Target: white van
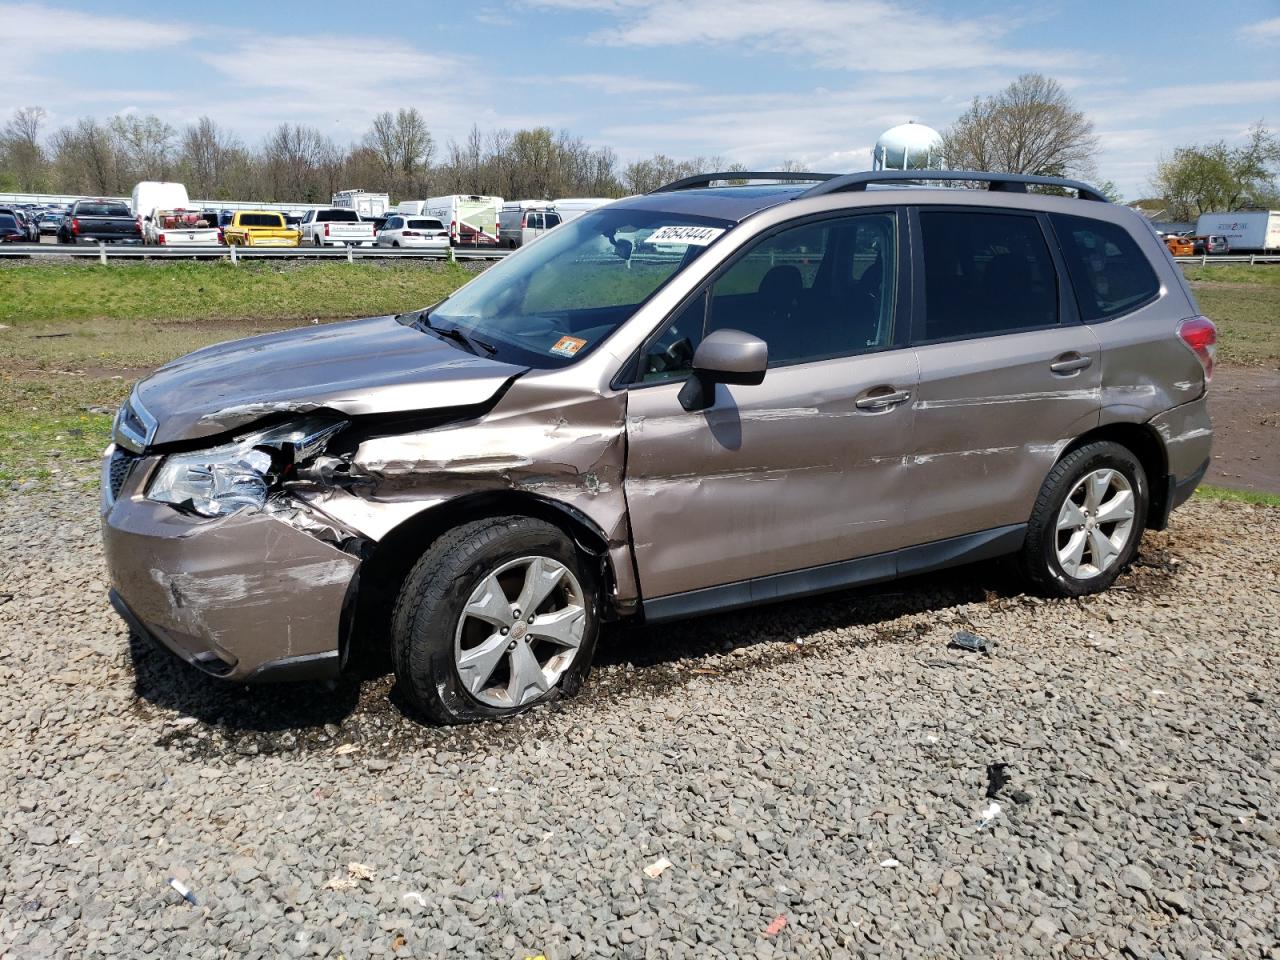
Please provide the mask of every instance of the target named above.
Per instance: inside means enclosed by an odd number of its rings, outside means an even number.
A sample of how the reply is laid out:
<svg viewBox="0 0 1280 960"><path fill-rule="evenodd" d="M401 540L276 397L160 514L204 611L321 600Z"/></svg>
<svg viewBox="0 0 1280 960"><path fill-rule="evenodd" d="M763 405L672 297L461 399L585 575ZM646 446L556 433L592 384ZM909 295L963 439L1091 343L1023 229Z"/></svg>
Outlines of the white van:
<svg viewBox="0 0 1280 960"><path fill-rule="evenodd" d="M559 215L561 221L565 223L569 222L589 211L614 202L607 198L562 198L551 202L551 209Z"/></svg>
<svg viewBox="0 0 1280 960"><path fill-rule="evenodd" d="M142 181L134 186L131 196L131 212L142 222L151 217L157 209L172 210L186 210L190 208L190 201L184 184L175 182Z"/></svg>
<svg viewBox="0 0 1280 960"><path fill-rule="evenodd" d="M476 195L448 195L427 199L420 211L405 209L402 203L400 212L427 216L440 220L449 229L452 245L496 246L498 242L498 214L504 203L503 197Z"/></svg>
<svg viewBox="0 0 1280 960"><path fill-rule="evenodd" d="M498 222L500 246L514 248L524 245L551 228L560 224L562 220L561 216L552 209L552 204L548 201L534 200L507 201L499 212Z"/></svg>

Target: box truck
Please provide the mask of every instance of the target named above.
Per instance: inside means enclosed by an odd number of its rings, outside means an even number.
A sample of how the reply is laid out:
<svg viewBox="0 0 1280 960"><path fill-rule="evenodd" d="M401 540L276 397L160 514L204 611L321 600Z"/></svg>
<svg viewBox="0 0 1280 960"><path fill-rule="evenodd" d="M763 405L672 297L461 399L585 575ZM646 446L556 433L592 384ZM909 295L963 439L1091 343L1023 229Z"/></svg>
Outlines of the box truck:
<svg viewBox="0 0 1280 960"><path fill-rule="evenodd" d="M356 189L336 192L332 195L331 205L336 208L354 209L363 219L373 219L383 216L391 207L389 194L368 192Z"/></svg>
<svg viewBox="0 0 1280 960"><path fill-rule="evenodd" d="M1199 217L1195 231L1198 236L1220 235L1226 237L1231 253L1254 253L1280 251L1280 210L1251 210L1222 213L1205 213Z"/></svg>

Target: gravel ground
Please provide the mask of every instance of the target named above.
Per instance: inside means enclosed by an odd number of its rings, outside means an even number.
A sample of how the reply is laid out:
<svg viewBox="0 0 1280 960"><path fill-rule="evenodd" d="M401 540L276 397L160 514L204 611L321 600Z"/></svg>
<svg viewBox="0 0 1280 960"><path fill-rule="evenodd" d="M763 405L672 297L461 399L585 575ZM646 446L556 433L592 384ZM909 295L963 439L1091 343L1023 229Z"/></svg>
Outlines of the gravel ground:
<svg viewBox="0 0 1280 960"><path fill-rule="evenodd" d="M212 684L129 640L106 603L93 496L71 489L0 497L0 730L0 957L527 957L843 957L864 956L1280 957L1280 510L1196 501L1179 513L1169 534L1149 534L1139 561L1106 598L1050 603L1027 598L994 566L665 628L609 636L585 695L506 724L447 730L419 726L387 701L387 677L323 687L246 690ZM958 628L998 642L992 656L948 648ZM193 905L166 883L172 876L191 890ZM644 870L664 858L671 865L654 878Z"/></svg>

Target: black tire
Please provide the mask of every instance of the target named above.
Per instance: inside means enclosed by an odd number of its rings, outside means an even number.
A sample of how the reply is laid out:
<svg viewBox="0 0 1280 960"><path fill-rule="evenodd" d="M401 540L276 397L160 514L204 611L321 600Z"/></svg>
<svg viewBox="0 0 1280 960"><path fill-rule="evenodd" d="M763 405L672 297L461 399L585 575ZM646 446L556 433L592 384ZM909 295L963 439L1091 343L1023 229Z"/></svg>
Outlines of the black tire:
<svg viewBox="0 0 1280 960"><path fill-rule="evenodd" d="M556 526L530 517L508 516L488 518L463 525L439 537L416 563L400 589L391 620L391 646L398 686L411 702L435 723L452 724L513 716L538 704L577 694L587 676L594 654L600 623L597 579L571 539ZM458 674L454 653L455 630L467 601L481 580L507 561L531 555L547 556L567 566L581 585L587 617L582 640L573 659L555 685L537 699L517 707L503 708L480 702L465 687Z"/></svg>
<svg viewBox="0 0 1280 960"><path fill-rule="evenodd" d="M1049 473L1033 507L1026 538L1017 559L1021 572L1035 591L1051 597L1076 597L1107 590L1136 555L1145 525L1149 501L1148 479L1140 462L1127 447L1109 441L1097 441L1082 446L1063 457ZM1132 528L1116 562L1098 574L1082 579L1066 574L1058 558L1057 539L1057 520L1064 503L1082 477L1101 468L1109 468L1120 472L1134 491L1134 514Z"/></svg>

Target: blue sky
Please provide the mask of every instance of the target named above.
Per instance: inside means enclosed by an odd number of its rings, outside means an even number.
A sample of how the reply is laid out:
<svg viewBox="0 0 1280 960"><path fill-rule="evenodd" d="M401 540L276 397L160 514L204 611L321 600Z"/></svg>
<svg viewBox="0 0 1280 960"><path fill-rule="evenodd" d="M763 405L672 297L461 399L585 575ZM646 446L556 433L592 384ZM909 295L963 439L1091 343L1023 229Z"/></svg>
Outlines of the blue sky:
<svg viewBox="0 0 1280 960"><path fill-rule="evenodd" d="M1180 3L1077 0L1021 3L860 0L391 0L362 4L332 0L201 0L0 3L0 27L11 65L0 77L0 117L23 105L42 105L56 126L82 115L152 112L178 127L206 113L252 144L280 121L311 123L342 143L360 138L375 111L418 106L442 144L470 129L548 125L615 148L624 161L660 151L679 158L713 154L767 169L785 158L836 171L866 168L878 132L909 119L945 128L975 96L994 92L1024 71L1040 71L1061 81L1094 120L1102 142L1099 170L1131 199L1146 194L1156 158L1187 142L1240 138L1257 119L1280 128L1280 1L1217 3L1208 8Z"/></svg>

